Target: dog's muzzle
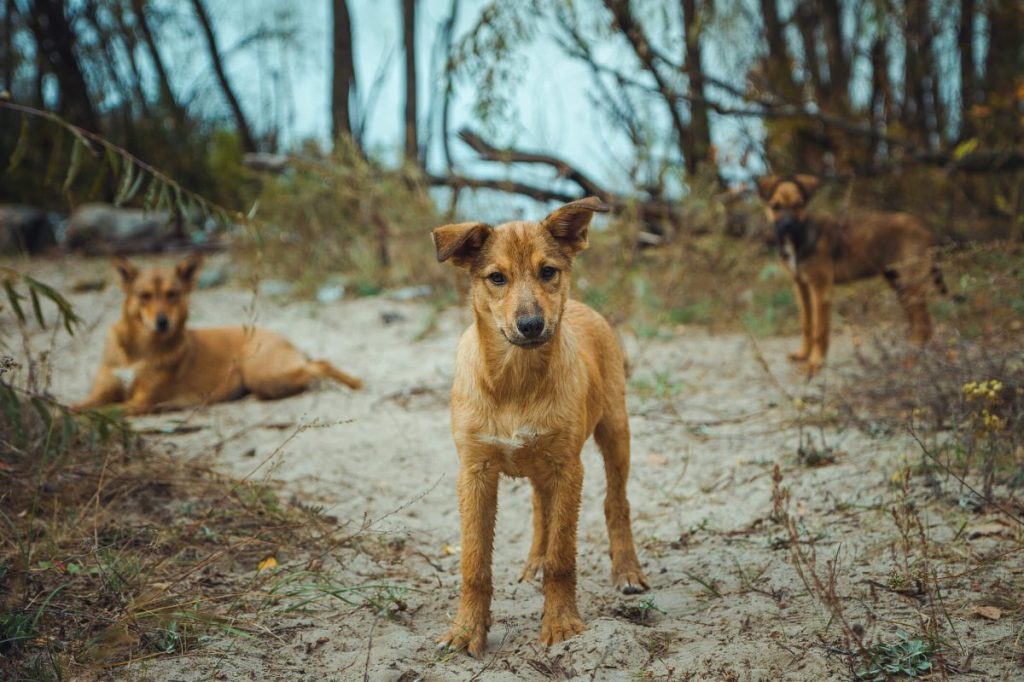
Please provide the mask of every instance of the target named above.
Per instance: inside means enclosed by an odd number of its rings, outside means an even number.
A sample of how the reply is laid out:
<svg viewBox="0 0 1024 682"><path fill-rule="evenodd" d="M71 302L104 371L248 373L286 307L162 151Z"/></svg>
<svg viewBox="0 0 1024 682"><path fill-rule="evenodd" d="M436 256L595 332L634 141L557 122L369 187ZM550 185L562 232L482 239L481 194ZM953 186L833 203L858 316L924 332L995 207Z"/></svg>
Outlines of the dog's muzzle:
<svg viewBox="0 0 1024 682"><path fill-rule="evenodd" d="M530 348L540 346L550 339L552 335L546 328L546 324L543 316L521 316L516 319L516 327L514 331L505 334L506 339L514 345L525 348Z"/></svg>
<svg viewBox="0 0 1024 682"><path fill-rule="evenodd" d="M166 332L169 328L169 321L166 315L160 314L156 317L155 324L155 329L158 333L162 333Z"/></svg>

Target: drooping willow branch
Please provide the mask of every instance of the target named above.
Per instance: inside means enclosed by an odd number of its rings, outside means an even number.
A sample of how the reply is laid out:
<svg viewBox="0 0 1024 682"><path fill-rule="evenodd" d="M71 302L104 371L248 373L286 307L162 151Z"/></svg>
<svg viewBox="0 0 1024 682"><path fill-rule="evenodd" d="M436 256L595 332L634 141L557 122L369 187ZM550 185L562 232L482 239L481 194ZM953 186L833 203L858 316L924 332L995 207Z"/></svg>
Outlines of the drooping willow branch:
<svg viewBox="0 0 1024 682"><path fill-rule="evenodd" d="M69 190L78 176L86 154L101 159L100 164L105 163L115 178L116 189L113 204L120 207L133 200L145 189L142 206L147 210L165 210L187 216L195 216L197 209L205 219L212 219L224 230L234 224L248 225L254 217L256 205L247 214L226 208L185 187L169 176L125 149L100 135L69 122L52 112L0 99L0 108L21 114L22 120L18 139L5 172L13 172L20 164L30 147L28 118L43 119L74 136L74 140L63 184L65 191Z"/></svg>

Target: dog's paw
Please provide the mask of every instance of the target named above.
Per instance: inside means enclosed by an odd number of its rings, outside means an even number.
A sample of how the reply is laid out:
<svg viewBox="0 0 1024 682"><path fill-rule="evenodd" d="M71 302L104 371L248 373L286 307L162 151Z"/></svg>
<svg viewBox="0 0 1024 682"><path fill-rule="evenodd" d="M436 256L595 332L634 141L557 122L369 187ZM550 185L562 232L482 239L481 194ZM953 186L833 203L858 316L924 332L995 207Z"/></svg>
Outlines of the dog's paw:
<svg viewBox="0 0 1024 682"><path fill-rule="evenodd" d="M800 365L800 371L809 379L819 374L822 368L823 364L820 360L816 361L809 361L805 362Z"/></svg>
<svg viewBox="0 0 1024 682"><path fill-rule="evenodd" d="M542 621L540 643L545 646L552 646L568 639L585 630L585 625L578 615L572 614L562 614L564 615L549 617L545 616Z"/></svg>
<svg viewBox="0 0 1024 682"><path fill-rule="evenodd" d="M488 628L484 622L472 626L455 623L446 635L438 641L438 648L450 651L467 651L471 656L479 658L486 652Z"/></svg>
<svg viewBox="0 0 1024 682"><path fill-rule="evenodd" d="M538 572L542 570L543 566L543 558L529 558L526 563L519 579L519 582L530 582L535 578Z"/></svg>
<svg viewBox="0 0 1024 682"><path fill-rule="evenodd" d="M637 566L613 573L613 582L617 590L624 594L639 594L645 592L651 588L641 569Z"/></svg>
<svg viewBox="0 0 1024 682"><path fill-rule="evenodd" d="M799 363L805 362L809 356L809 352L800 351L798 352L794 352L787 354L787 358L791 361Z"/></svg>

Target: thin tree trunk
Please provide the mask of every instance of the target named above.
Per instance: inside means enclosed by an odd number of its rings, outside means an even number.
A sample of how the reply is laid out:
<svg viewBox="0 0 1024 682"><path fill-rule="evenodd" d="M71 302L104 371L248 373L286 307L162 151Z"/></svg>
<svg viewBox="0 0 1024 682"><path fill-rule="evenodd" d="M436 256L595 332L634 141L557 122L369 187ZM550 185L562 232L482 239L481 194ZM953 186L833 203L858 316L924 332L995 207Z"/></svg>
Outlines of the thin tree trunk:
<svg viewBox="0 0 1024 682"><path fill-rule="evenodd" d="M974 103L974 98L976 90L976 71L974 44L974 24L975 20L976 0L960 0L960 18L957 37L960 62L960 138L965 139L971 135L970 116L970 110Z"/></svg>
<svg viewBox="0 0 1024 682"><path fill-rule="evenodd" d="M792 66L783 33L783 27L779 18L776 0L760 0L761 13L764 24L765 37L768 47L767 70L770 88L784 100L788 103L795 104L799 103L799 92L793 77Z"/></svg>
<svg viewBox="0 0 1024 682"><path fill-rule="evenodd" d="M654 80L667 108L675 131L677 146L681 155L686 158L686 141L690 134L689 129L682 117L678 107L678 94L664 78L658 68L656 57L647 38L643 27L635 18L631 10L628 0L604 0L605 7L611 12L619 30L628 40L637 58Z"/></svg>
<svg viewBox="0 0 1024 682"><path fill-rule="evenodd" d="M352 119L352 108L357 84L353 50L351 21L347 0L332 0L333 26L333 36L331 108L332 139L336 144L341 135L346 135L354 141L354 131Z"/></svg>
<svg viewBox="0 0 1024 682"><path fill-rule="evenodd" d="M844 45L841 9L838 0L821 0L821 15L824 21L824 28L823 32L829 71L829 80L830 100L836 113L844 113L847 109L850 67L843 47Z"/></svg>
<svg viewBox="0 0 1024 682"><path fill-rule="evenodd" d="M149 118L149 102L145 92L136 54L138 46L138 37L133 28L128 25L124 15L124 9L117 4L111 11L117 24L121 43L128 59L129 66L132 76L132 88L140 107L140 111L144 117Z"/></svg>
<svg viewBox="0 0 1024 682"><path fill-rule="evenodd" d="M181 128L185 120L185 115L174 94L166 68L158 48L157 42L146 15L146 0L131 0L132 11L135 18L135 22L141 33L157 75L161 100L170 113L176 127Z"/></svg>
<svg viewBox="0 0 1024 682"><path fill-rule="evenodd" d="M689 87L689 94L692 99L690 107L690 134L687 138L687 152L684 160L688 173L692 175L696 173L700 164L712 161L710 157L711 146L709 116L704 94L704 75L700 41L702 30L702 23L697 6L699 0L682 0L683 24L685 35L685 66Z"/></svg>
<svg viewBox="0 0 1024 682"><path fill-rule="evenodd" d="M241 141L243 149L249 152L253 152L257 149L250 125L232 88L223 67L223 62L212 26L204 5L203 0L192 0L195 13L203 32L216 77L233 116Z"/></svg>
<svg viewBox="0 0 1024 682"><path fill-rule="evenodd" d="M98 119L89 94L86 80L75 52L75 36L68 21L63 0L35 0L29 7L28 23L36 38L38 49L47 61L51 72L56 76L61 97L60 108L71 121L93 131L99 131Z"/></svg>
<svg viewBox="0 0 1024 682"><path fill-rule="evenodd" d="M3 59L3 83L0 88L9 92L13 92L13 80L15 55L13 47L13 26L15 7L14 0L6 0L4 10L3 47L2 53Z"/></svg>
<svg viewBox="0 0 1024 682"><path fill-rule="evenodd" d="M459 0L452 0L450 13L442 28L445 60L444 72L445 84L441 114L441 138L443 152L448 172L452 173L453 163L450 149L449 136L450 106L454 91L454 77L449 62L451 56L454 33L454 26L458 16ZM450 214L454 215L459 193L457 189L453 191L450 209Z"/></svg>
<svg viewBox="0 0 1024 682"><path fill-rule="evenodd" d="M404 118L405 132L405 158L408 163L419 165L419 151L417 117L417 88L416 65L415 32L416 0L402 0L403 40L405 55L405 72L406 80Z"/></svg>

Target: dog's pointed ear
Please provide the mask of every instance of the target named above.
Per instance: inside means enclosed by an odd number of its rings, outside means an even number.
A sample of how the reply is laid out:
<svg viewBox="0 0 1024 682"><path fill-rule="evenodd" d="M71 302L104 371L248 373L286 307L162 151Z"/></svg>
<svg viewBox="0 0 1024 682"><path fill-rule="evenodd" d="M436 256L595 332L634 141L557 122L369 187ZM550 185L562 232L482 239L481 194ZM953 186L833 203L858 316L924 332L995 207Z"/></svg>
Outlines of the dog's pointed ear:
<svg viewBox="0 0 1024 682"><path fill-rule="evenodd" d="M112 259L112 264L120 280L122 288L127 289L135 280L139 273L138 268L122 256L114 256Z"/></svg>
<svg viewBox="0 0 1024 682"><path fill-rule="evenodd" d="M444 262L450 259L453 264L459 267L465 267L469 265L490 236L493 229L489 224L477 222L462 223L445 225L432 230L431 235L435 248L438 262Z"/></svg>
<svg viewBox="0 0 1024 682"><path fill-rule="evenodd" d="M202 264L203 259L201 253L191 253L183 258L175 267L175 271L180 280L191 290L195 284L195 276Z"/></svg>
<svg viewBox="0 0 1024 682"><path fill-rule="evenodd" d="M589 226L594 213L604 213L610 210L598 197L591 196L586 198L569 203L557 209L547 216L541 223L557 241L567 247L573 255L586 248L588 244Z"/></svg>
<svg viewBox="0 0 1024 682"><path fill-rule="evenodd" d="M766 175L755 178L755 181L760 198L764 201L768 201L773 191L779 183L779 178L774 175Z"/></svg>
<svg viewBox="0 0 1024 682"><path fill-rule="evenodd" d="M807 174L798 174L793 176L793 179L803 188L804 192L809 200L816 192L820 186L821 182L819 178L815 176Z"/></svg>

